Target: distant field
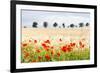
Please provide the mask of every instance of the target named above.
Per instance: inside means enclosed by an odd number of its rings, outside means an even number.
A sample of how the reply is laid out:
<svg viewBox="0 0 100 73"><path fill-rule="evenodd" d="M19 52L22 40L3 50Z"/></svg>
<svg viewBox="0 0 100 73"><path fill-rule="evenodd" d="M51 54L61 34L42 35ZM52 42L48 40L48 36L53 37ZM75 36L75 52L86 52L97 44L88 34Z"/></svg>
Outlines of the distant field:
<svg viewBox="0 0 100 73"><path fill-rule="evenodd" d="M89 39L90 35L90 31L89 27L84 27L80 28L72 28L60 29L62 28L58 29L59 28L55 29L49 29L45 28L47 29L33 28L22 28L22 54L21 58L22 63L36 62L53 61L75 60L85 60L89 59L90 55L89 56L90 50L90 37ZM60 58L57 58L58 57Z"/></svg>
<svg viewBox="0 0 100 73"><path fill-rule="evenodd" d="M73 38L79 38L77 37L86 38L88 41L89 39L90 33L90 29L88 28L74 28L60 29L47 29L33 28L22 28L22 41L27 40L25 39L35 38L33 37L38 38L44 39L44 37L47 38L49 36L63 36Z"/></svg>

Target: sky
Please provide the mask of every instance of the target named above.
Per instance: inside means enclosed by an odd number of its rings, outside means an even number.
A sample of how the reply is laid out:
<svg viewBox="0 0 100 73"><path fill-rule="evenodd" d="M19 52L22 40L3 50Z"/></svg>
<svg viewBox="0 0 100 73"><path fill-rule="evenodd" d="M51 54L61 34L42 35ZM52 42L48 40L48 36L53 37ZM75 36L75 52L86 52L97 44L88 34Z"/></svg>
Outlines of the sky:
<svg viewBox="0 0 100 73"><path fill-rule="evenodd" d="M63 12L59 11L61 12L55 11L46 11L32 10L24 10L20 11L22 12L22 26L31 27L32 27L33 22L38 22L38 28L43 28L43 22L46 22L44 21L48 22L48 28L54 28L53 25L53 23L57 22L59 26L63 27L61 26L63 22L64 24L65 22L65 26L67 26L71 24L73 24L77 25L82 22L85 23L90 22L90 13L86 13L80 12L81 13L77 12L69 12L65 11L67 12Z"/></svg>

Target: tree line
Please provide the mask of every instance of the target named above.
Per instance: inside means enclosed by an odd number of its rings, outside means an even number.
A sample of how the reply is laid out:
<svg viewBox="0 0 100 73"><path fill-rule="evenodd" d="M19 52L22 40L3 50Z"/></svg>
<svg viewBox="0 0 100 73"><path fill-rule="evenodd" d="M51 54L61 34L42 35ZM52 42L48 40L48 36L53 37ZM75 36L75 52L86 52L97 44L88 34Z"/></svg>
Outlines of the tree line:
<svg viewBox="0 0 100 73"><path fill-rule="evenodd" d="M84 24L83 22L82 24L82 22L77 25L73 24L73 23L67 26L65 26L65 22L64 24L63 22L61 26L59 26L57 22L55 22L51 25L55 28L57 27L62 28L60 27L66 28L66 27L69 28L82 27L86 26L87 28L90 24L88 22ZM39 25L38 22L33 22L32 27L34 28L38 28ZM48 27L48 22L43 22L43 27L46 28ZM24 28L27 28L25 25Z"/></svg>

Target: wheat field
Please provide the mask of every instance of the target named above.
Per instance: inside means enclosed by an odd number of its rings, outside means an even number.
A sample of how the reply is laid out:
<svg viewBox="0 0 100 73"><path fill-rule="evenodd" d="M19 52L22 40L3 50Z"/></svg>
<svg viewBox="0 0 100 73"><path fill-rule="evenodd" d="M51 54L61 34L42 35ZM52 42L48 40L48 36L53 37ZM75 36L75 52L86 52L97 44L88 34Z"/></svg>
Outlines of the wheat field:
<svg viewBox="0 0 100 73"><path fill-rule="evenodd" d="M55 29L51 29L47 28L46 29L40 28L42 29L36 28L22 28L22 44L21 48L22 46L21 61L22 63L37 62L57 61L78 60L88 60L90 57L90 28L88 27L84 27L80 28L71 28L61 29L63 28L57 29L59 28Z"/></svg>

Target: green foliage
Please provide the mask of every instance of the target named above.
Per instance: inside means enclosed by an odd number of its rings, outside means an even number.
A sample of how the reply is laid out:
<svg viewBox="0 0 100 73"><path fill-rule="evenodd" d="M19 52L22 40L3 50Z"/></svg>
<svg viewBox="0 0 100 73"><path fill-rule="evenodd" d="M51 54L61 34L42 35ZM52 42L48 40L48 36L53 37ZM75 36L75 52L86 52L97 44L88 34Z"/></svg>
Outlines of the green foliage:
<svg viewBox="0 0 100 73"><path fill-rule="evenodd" d="M34 59L36 62L46 62L53 61L51 62L60 61L65 61L78 60L89 60L90 58L90 49L88 48L77 50L76 50L69 52L64 52L60 50L55 50L55 54L53 56L51 53L52 50L47 51L45 50L41 47L39 49L41 52L32 51L36 49L31 46L29 46L25 48L22 48L21 58L21 62L24 63L28 63L33 62ZM24 51L25 51L29 53L29 56L25 58L24 56L25 56L23 52ZM46 53L47 54L50 56L50 60L47 60L45 57ZM60 56L57 55L57 52L60 52ZM41 56L42 57L39 61L38 57Z"/></svg>

